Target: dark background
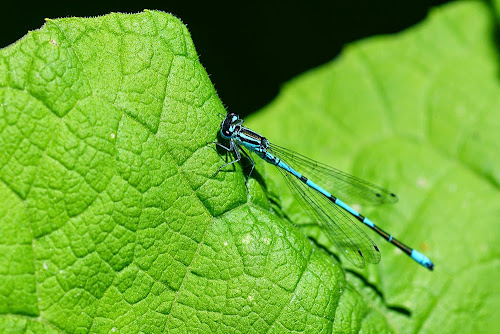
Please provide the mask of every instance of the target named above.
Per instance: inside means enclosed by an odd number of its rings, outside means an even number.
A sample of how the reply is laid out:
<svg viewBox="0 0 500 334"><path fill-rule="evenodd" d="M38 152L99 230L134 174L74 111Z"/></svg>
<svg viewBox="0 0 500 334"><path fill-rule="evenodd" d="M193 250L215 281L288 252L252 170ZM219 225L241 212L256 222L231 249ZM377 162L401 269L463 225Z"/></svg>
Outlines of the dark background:
<svg viewBox="0 0 500 334"><path fill-rule="evenodd" d="M313 0L291 1L252 1L241 3L237 1L228 2L202 1L121 1L97 2L89 1L52 3L40 0L32 3L19 1L1 5L0 30L0 47L6 46L20 38L29 30L39 29L44 23L44 18L53 18L73 16L95 16L115 12L139 12L146 8L162 10L176 15L188 26L202 63L211 77L220 97L228 110L244 116L262 107L271 101L278 92L281 84L301 73L333 59L347 43L370 36L398 32L417 23L425 18L430 8L449 1L412 0L350 1L319 1Z"/></svg>

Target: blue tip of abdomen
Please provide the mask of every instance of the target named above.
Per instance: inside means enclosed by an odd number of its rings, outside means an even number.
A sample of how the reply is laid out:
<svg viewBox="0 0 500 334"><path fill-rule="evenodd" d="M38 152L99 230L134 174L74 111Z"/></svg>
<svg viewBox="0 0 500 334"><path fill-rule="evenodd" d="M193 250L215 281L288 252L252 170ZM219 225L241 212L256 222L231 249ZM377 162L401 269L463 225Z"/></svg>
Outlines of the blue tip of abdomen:
<svg viewBox="0 0 500 334"><path fill-rule="evenodd" d="M426 256L423 254L413 249L411 253L411 258L422 265L430 270L433 270L434 266L433 262Z"/></svg>

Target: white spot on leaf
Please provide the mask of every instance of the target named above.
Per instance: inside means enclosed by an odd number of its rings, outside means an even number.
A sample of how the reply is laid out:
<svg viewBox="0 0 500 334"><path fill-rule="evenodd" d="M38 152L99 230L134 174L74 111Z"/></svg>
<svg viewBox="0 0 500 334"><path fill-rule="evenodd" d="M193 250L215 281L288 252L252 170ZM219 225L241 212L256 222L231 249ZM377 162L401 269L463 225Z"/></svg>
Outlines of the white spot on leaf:
<svg viewBox="0 0 500 334"><path fill-rule="evenodd" d="M419 177L416 182L416 186L420 188L428 188L429 184L429 181L424 177Z"/></svg>
<svg viewBox="0 0 500 334"><path fill-rule="evenodd" d="M242 239L242 243L248 245L252 240L252 236L249 234L248 234Z"/></svg>
<svg viewBox="0 0 500 334"><path fill-rule="evenodd" d="M359 204L354 204L353 203L352 208L358 212L361 212L362 206Z"/></svg>

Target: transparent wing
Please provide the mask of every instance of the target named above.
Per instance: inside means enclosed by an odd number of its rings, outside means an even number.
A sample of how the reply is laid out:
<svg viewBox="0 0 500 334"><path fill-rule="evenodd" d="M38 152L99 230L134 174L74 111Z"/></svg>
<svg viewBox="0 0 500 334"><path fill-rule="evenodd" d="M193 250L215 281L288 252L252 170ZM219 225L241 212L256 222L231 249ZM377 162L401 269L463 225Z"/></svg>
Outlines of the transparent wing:
<svg viewBox="0 0 500 334"><path fill-rule="evenodd" d="M316 161L290 150L270 143L269 151L281 158L293 168L301 173L306 177L322 187L335 196L347 202L355 202L359 204L377 204L394 203L398 201L397 196L391 192L381 187Z"/></svg>
<svg viewBox="0 0 500 334"><path fill-rule="evenodd" d="M364 268L365 264L365 260L371 263L379 263L381 256L375 244L361 228L356 224L338 207L323 195L307 186L298 180L292 175L278 167L284 177L289 187L294 195L311 217L325 232L330 241L337 246L338 251L357 267Z"/></svg>

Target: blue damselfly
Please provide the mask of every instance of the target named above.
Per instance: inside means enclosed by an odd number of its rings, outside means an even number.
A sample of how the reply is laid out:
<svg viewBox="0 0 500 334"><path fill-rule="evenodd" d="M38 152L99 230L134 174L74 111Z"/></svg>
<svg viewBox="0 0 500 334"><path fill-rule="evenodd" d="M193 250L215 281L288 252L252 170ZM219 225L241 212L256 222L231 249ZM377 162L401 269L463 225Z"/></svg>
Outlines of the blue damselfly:
<svg viewBox="0 0 500 334"><path fill-rule="evenodd" d="M371 204L394 203L398 201L396 195L383 188L308 158L290 150L270 143L266 138L242 125L243 121L237 114L228 113L220 126L220 132L223 138L229 141L229 147L216 143L220 147L235 153L237 159L221 166L214 175L223 168L241 160L241 151L249 159L252 165L249 175L253 172L254 162L243 148L253 152L270 164L275 165L284 177L290 189L301 203L315 222L322 227L330 241L335 244L340 253L358 267L363 268L366 261L372 263L378 263L381 257L378 247L362 229L349 218L348 214L367 226L423 266L431 270L434 266L431 260L423 254L409 247L381 229L370 220L359 213L341 200L336 196L354 199ZM336 192L335 197L323 187Z"/></svg>

